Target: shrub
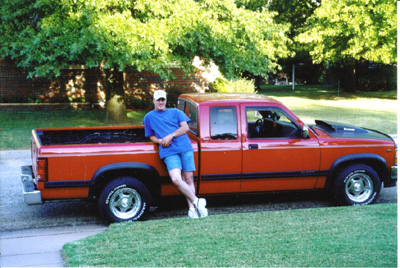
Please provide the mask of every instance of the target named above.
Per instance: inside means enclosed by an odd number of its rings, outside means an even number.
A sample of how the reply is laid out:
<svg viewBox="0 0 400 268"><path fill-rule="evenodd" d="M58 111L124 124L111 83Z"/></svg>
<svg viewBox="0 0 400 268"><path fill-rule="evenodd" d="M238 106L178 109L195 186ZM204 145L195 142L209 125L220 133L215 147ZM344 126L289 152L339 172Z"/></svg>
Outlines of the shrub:
<svg viewBox="0 0 400 268"><path fill-rule="evenodd" d="M213 92L217 92L224 93L229 92L229 81L226 79L222 77L218 77L212 84L211 87L211 91Z"/></svg>
<svg viewBox="0 0 400 268"><path fill-rule="evenodd" d="M135 110L140 110L145 109L143 110L151 109L153 105L153 103L151 99L142 99L132 96L128 97L127 96L126 103L127 108Z"/></svg>
<svg viewBox="0 0 400 268"><path fill-rule="evenodd" d="M213 92L226 93L252 93L252 94L256 93L255 87L254 80L248 80L244 78L239 78L235 80L227 80L226 78L220 77L218 77L211 86L211 91Z"/></svg>
<svg viewBox="0 0 400 268"><path fill-rule="evenodd" d="M176 108L176 106L179 95L180 95L184 92L182 90L176 87L172 87L165 89L167 93L167 107L172 108Z"/></svg>
<svg viewBox="0 0 400 268"><path fill-rule="evenodd" d="M397 84L397 76L396 74L397 70L395 65L371 64L365 63L360 69L358 73L359 77L357 89L363 91L389 91L396 90Z"/></svg>

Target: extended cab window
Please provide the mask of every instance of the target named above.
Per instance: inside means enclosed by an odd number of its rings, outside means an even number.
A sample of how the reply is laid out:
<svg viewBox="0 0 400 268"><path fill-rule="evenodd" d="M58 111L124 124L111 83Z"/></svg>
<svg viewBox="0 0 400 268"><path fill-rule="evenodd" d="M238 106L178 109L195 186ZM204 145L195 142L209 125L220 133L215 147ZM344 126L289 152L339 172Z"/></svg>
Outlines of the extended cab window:
<svg viewBox="0 0 400 268"><path fill-rule="evenodd" d="M248 128L248 138L296 138L300 133L296 124L292 122L288 116L284 112L280 110L268 107L249 107L246 109L246 113Z"/></svg>
<svg viewBox="0 0 400 268"><path fill-rule="evenodd" d="M211 139L216 140L232 140L238 138L237 126L236 109L235 107L210 107L210 129Z"/></svg>
<svg viewBox="0 0 400 268"><path fill-rule="evenodd" d="M197 136L198 134L198 122L197 115L198 117L197 111L197 107L191 103L181 99L178 99L178 103L177 108L185 113L190 119L191 120L188 124L191 132Z"/></svg>

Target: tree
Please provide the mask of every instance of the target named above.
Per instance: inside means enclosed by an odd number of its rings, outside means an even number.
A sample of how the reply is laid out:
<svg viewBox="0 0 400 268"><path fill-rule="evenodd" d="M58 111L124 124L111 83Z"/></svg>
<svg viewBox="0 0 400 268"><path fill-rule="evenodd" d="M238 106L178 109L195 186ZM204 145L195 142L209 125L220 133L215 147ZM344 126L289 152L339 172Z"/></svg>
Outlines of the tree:
<svg viewBox="0 0 400 268"><path fill-rule="evenodd" d="M350 89L356 86L356 76L355 67L358 61L372 61L378 63L390 64L396 62L396 47L397 29L396 2L392 0L323 0L312 16L308 19L306 31L298 36L298 40L302 43L310 46L310 53L313 58L314 63L328 62L339 63L345 66L353 66L351 71L348 73L352 75L352 85Z"/></svg>
<svg viewBox="0 0 400 268"><path fill-rule="evenodd" d="M307 49L304 45L296 41L296 36L302 32L305 23L310 15L312 15L314 11L319 5L320 0L236 0L236 4L250 10L256 11L265 8L274 13L277 14L274 19L277 24L288 28L288 37L293 41L287 46L291 52L289 58L283 58L278 61L284 72L291 74L293 64L297 64L302 63L302 69L308 70L302 73L302 78L308 82L314 82L318 81L318 75L315 75L320 72L320 66L312 64L311 58ZM257 82L257 77L255 77Z"/></svg>
<svg viewBox="0 0 400 268"><path fill-rule="evenodd" d="M90 68L99 67L103 70L107 99L107 109L110 113L113 109L108 109L112 102L120 105L119 112L124 106L123 91L123 71L128 67L139 71L144 70L152 71L167 80L172 77L169 67L172 63L179 66L188 73L194 67L190 64L195 56L199 56L206 64L213 60L219 67L221 72L228 78L234 77L245 71L266 77L267 73L277 68L277 60L288 55L286 29L274 23L273 14L263 9L253 11L238 7L231 0L167 0L163 1L153 0L3 0L0 10L0 57L13 59L19 67L27 69L31 77L40 76L49 78L59 75L61 70L72 64L81 64Z"/></svg>
<svg viewBox="0 0 400 268"><path fill-rule="evenodd" d="M321 72L321 68L320 64L313 64L307 47L297 41L297 36L303 32L306 21L314 12L316 8L320 5L320 0L268 0L268 10L277 12L279 14L275 17L275 21L279 24L287 24L291 27L287 35L294 42L289 45L289 50L293 52L293 56L279 61L286 73L291 76L293 65L297 65L302 64L301 70L304 72L299 72L296 67L297 74L301 75L303 81L310 83L317 83Z"/></svg>

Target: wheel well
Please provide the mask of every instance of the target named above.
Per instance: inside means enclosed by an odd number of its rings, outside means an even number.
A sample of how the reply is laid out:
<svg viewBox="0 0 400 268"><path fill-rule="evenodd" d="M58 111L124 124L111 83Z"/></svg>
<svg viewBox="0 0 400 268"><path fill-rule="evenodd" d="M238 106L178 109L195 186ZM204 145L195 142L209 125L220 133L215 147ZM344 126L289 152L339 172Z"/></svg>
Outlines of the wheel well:
<svg viewBox="0 0 400 268"><path fill-rule="evenodd" d="M339 172L343 169L349 166L359 164L364 164L368 166L369 166L376 171L381 181L381 182L385 182L387 180L388 176L388 169L386 163L387 162L383 162L379 159L369 158L358 158L356 159L351 159L345 160L338 162L338 161L333 164L329 172L327 179L326 189L331 189L334 185L335 180Z"/></svg>
<svg viewBox="0 0 400 268"><path fill-rule="evenodd" d="M101 192L107 184L118 177L127 176L135 178L142 182L146 186L150 193L151 197L151 205L156 206L159 202L161 195L161 188L159 180L159 176L150 170L143 169L137 168L125 168L121 169L115 169L109 170L104 172L93 180L92 181L92 185L90 189L89 196L90 199L98 199Z"/></svg>

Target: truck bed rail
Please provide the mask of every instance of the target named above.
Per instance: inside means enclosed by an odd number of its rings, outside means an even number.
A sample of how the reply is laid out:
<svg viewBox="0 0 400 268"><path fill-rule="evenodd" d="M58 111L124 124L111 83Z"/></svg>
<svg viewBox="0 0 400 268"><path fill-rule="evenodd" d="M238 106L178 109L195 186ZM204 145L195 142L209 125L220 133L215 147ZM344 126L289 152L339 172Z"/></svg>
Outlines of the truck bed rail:
<svg viewBox="0 0 400 268"><path fill-rule="evenodd" d="M144 129L89 129L80 130L37 130L37 134L42 145L52 145L75 144L88 144L111 143L126 143L143 142L147 142L150 140L144 136Z"/></svg>

